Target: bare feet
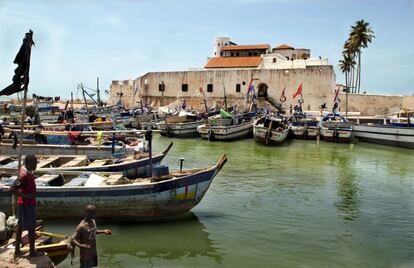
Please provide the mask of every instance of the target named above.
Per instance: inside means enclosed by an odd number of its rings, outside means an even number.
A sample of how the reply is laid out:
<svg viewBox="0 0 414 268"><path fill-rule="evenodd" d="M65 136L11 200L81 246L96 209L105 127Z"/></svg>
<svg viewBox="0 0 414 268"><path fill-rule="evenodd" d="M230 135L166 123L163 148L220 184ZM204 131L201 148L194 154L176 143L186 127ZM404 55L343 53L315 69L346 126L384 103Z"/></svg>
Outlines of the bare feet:
<svg viewBox="0 0 414 268"><path fill-rule="evenodd" d="M14 255L15 257L19 257L23 256L23 253L19 250L15 250Z"/></svg>
<svg viewBox="0 0 414 268"><path fill-rule="evenodd" d="M45 255L45 253L43 252L34 252L29 254L29 258L35 258L40 257Z"/></svg>

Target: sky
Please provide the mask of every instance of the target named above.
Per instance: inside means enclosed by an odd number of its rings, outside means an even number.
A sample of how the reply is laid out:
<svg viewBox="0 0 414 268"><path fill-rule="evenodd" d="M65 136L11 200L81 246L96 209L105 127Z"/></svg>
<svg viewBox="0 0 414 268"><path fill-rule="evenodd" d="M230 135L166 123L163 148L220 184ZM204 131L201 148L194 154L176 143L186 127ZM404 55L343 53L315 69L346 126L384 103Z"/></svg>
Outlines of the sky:
<svg viewBox="0 0 414 268"><path fill-rule="evenodd" d="M172 71L203 67L213 50L213 39L217 36L226 36L238 44L252 44L265 43L275 46L284 43L301 48L310 48L313 57L327 57L335 69L337 82L341 83L345 80L337 65L342 56L343 44L347 38L351 27L357 20L363 19L370 24L375 33L375 39L362 53L362 91L373 94L414 95L414 0L350 0L344 1L326 0L129 0L107 1L103 0L63 1L42 0L34 1L0 0L0 89L9 85L16 65L12 63L20 45L25 32L32 28L36 45L33 49L30 76L29 94L69 97L71 92L80 97L77 86L81 82L87 87L96 88L96 77L100 77L100 89L108 89L112 80L133 79L148 72L157 71Z"/></svg>

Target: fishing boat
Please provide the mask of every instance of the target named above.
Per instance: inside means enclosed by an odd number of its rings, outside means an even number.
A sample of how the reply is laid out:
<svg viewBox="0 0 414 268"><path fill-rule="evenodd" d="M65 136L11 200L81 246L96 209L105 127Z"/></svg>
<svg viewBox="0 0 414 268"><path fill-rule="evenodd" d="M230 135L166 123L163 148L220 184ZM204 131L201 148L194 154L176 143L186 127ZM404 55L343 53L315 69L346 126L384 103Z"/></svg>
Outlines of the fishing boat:
<svg viewBox="0 0 414 268"><path fill-rule="evenodd" d="M164 121L156 124L157 128L162 136L171 137L183 138L190 137L196 137L199 135L197 131L197 127L205 123L207 121L204 119L199 119L198 115L182 111L177 115L171 115L166 117Z"/></svg>
<svg viewBox="0 0 414 268"><path fill-rule="evenodd" d="M84 173L74 177L63 175L56 175L54 179L40 177L36 179L37 187L37 209L38 217L46 218L81 218L86 204L94 204L99 212L97 217L110 219L135 217L144 218L154 218L178 215L189 211L202 200L214 178L226 163L227 158L224 154L214 166L207 168L187 170L182 170L170 173L167 166L154 166L153 176L133 180L127 179L120 174L114 174L106 176L102 176L95 173ZM4 176L0 183L0 210L7 212L11 210L11 199L6 190L14 183L13 178Z"/></svg>
<svg viewBox="0 0 414 268"><path fill-rule="evenodd" d="M359 140L360 140L372 143L402 147L414 149L414 127L408 127L388 125L374 125L367 124L363 125L353 125L353 135Z"/></svg>
<svg viewBox="0 0 414 268"><path fill-rule="evenodd" d="M260 143L263 143L267 145L275 145L283 143L287 138L289 134L289 128L285 120L281 118L273 116L265 116L258 119L254 122L253 129L253 136L255 140Z"/></svg>
<svg viewBox="0 0 414 268"><path fill-rule="evenodd" d="M33 141L25 141L23 146L21 148L22 154L49 155L85 155L91 159L99 159L110 158L114 154L122 154L129 155L134 154L137 148L128 146L110 146L104 145L100 146L94 145L67 145L45 144L37 144ZM0 144L0 155L17 155L17 146L14 140L7 139L3 139Z"/></svg>
<svg viewBox="0 0 414 268"><path fill-rule="evenodd" d="M290 128L295 138L300 139L316 139L319 132L319 128L318 123L319 123L316 119L316 118L309 117L306 113L294 113L292 117L290 119L291 123L290 124Z"/></svg>
<svg viewBox="0 0 414 268"><path fill-rule="evenodd" d="M253 130L253 125L255 113L231 114L221 109L220 114L209 118L207 124L200 125L197 130L201 137L212 141L215 140L220 140L225 141L236 140L251 137Z"/></svg>
<svg viewBox="0 0 414 268"><path fill-rule="evenodd" d="M123 172L123 176L132 177L146 175L150 167L149 159L147 151L142 153L136 153L133 155L122 158L110 158L94 160L85 155L78 155L38 156L38 161L39 161L36 172L40 174L50 173L69 172L77 171L84 172ZM17 173L18 160L16 156L6 156L2 154L0 157L0 172L7 173ZM173 143L172 143L162 152L152 156L152 165L160 164L163 159L172 147Z"/></svg>
<svg viewBox="0 0 414 268"><path fill-rule="evenodd" d="M332 112L324 115L321 119L319 124L321 137L326 141L340 142L344 142L344 143L352 141L352 126L345 117L341 114L337 112Z"/></svg>

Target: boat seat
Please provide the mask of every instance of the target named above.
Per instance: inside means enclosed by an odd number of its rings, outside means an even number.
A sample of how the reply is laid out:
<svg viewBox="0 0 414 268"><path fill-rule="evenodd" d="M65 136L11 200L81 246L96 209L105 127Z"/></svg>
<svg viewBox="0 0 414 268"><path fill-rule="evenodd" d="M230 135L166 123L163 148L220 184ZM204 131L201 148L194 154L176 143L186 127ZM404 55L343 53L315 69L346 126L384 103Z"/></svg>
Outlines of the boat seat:
<svg viewBox="0 0 414 268"><path fill-rule="evenodd" d="M37 177L35 181L37 186L59 186L55 184L57 183L53 183L54 181L59 179L61 176L57 174L44 174L43 176Z"/></svg>
<svg viewBox="0 0 414 268"><path fill-rule="evenodd" d="M101 184L104 185L114 185L125 184L130 181L125 181L125 177L121 174L114 174L109 176L108 176L106 180Z"/></svg>
<svg viewBox="0 0 414 268"><path fill-rule="evenodd" d="M74 167L83 165L87 164L88 160L87 156L80 156L71 160L65 164L60 167Z"/></svg>
<svg viewBox="0 0 414 268"><path fill-rule="evenodd" d="M96 160L92 162L87 166L89 167L100 167L105 165L110 161L107 159L103 159L101 160Z"/></svg>
<svg viewBox="0 0 414 268"><path fill-rule="evenodd" d="M50 157L44 160L41 160L38 164L37 168L43 168L49 166L59 159L60 157L61 156L56 156L54 157Z"/></svg>
<svg viewBox="0 0 414 268"><path fill-rule="evenodd" d="M0 156L0 165L2 165L6 163L6 162L10 162L10 160L11 160L9 156Z"/></svg>

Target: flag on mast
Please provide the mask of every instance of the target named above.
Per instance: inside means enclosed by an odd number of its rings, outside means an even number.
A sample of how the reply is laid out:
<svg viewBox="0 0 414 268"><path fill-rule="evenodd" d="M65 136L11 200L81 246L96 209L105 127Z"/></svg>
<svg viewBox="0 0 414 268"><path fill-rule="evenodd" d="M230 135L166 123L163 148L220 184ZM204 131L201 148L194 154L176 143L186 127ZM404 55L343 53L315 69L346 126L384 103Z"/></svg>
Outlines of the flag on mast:
<svg viewBox="0 0 414 268"><path fill-rule="evenodd" d="M31 46L35 44L32 39L33 33L31 30L27 33L26 33L21 46L13 62L19 66L14 70L15 74L12 79L13 83L7 87L0 91L0 95L6 95L8 96L22 91L26 88L29 81L28 73L28 69L30 65L30 54Z"/></svg>
<svg viewBox="0 0 414 268"><path fill-rule="evenodd" d="M337 101L338 99L339 101L338 97L340 89L340 88L338 85L335 90L334 101L335 104Z"/></svg>
<svg viewBox="0 0 414 268"><path fill-rule="evenodd" d="M252 78L249 83L247 93L247 97L249 97L250 93L254 92L254 88L253 81L254 79Z"/></svg>
<svg viewBox="0 0 414 268"><path fill-rule="evenodd" d="M298 88L296 92L294 93L292 97L293 99L297 97L297 96L302 94L302 83L301 83Z"/></svg>

